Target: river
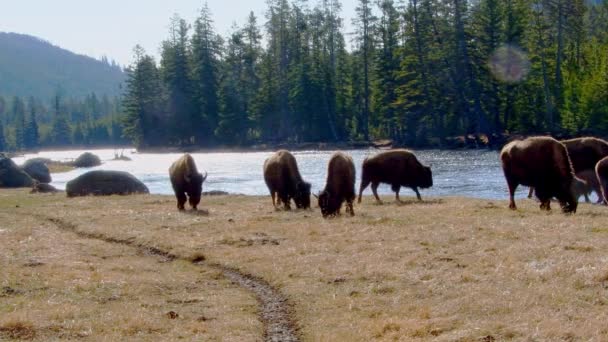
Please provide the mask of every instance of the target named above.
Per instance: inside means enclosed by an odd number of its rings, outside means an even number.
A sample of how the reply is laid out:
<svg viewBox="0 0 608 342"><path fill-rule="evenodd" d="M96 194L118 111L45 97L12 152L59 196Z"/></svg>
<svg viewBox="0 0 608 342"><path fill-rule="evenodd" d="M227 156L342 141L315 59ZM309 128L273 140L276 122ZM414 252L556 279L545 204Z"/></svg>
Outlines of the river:
<svg viewBox="0 0 608 342"><path fill-rule="evenodd" d="M460 196L489 199L508 199L508 192L500 164L498 152L485 150L414 150L421 163L432 166L434 187L420 191L423 197ZM234 153L192 153L200 171L207 171L209 175L204 185L204 191L216 190L249 195L268 195L262 174L263 161L272 153L268 152L254 152ZM136 153L134 149L125 149L123 154L133 161L113 161L114 153L120 151L109 149L103 150L88 150L99 156L103 162L101 166L89 169L79 169L64 173L52 174L53 185L59 189L65 189L66 182L91 169L117 170L126 171L134 175L145 183L153 194L172 194L167 168L182 154L174 153ZM312 184L313 191L317 192L324 186L328 159L332 151L303 151L294 153L304 179ZM29 158L42 157L60 161L73 160L85 150L72 150L70 151L49 151L25 155L14 159L19 165ZM364 149L347 151L353 158L357 168L357 189L358 191L361 163L365 157L376 154L378 150ZM390 185L380 185L379 192L383 194L391 194ZM402 189L402 197L416 196L410 189ZM522 188L518 193L518 198L523 196L528 192ZM364 194L370 195L371 191L369 187Z"/></svg>

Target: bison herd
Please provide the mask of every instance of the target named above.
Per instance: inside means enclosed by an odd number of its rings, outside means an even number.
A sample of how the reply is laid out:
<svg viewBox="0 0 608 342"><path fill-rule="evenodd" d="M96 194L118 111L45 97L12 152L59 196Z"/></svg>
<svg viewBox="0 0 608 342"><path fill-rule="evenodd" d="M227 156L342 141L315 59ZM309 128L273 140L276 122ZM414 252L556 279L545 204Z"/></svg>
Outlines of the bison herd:
<svg viewBox="0 0 608 342"><path fill-rule="evenodd" d="M550 210L550 202L555 197L565 213L576 213L579 196L584 195L587 200L589 193L595 191L603 204L608 204L606 197L608 190L608 142L595 138L582 138L560 141L550 137L532 137L522 140L512 141L502 148L500 157L509 192L509 208L517 209L514 197L518 185L530 186L530 197L533 191L540 202L540 210ZM382 203L376 191L380 183L389 184L395 193L396 201L400 202L399 194L401 187L411 188L421 201L419 190L434 186L431 167L421 164L411 150L397 149L380 153L363 161L358 201L361 202L363 191L371 184L372 192L377 202ZM311 184L302 179L295 157L288 151L281 149L264 161L263 175L275 208L282 206L290 211L292 199L297 209L310 209ZM356 173L353 159L344 152L336 152L329 159L325 186L321 192L312 195L316 197L323 217L339 215L342 207L346 201L346 212L353 217L354 209ZM171 183L175 192L178 210L183 210L187 200L195 210L200 201L203 183L208 176L199 173L192 157L186 154L174 163L169 170Z"/></svg>
<svg viewBox="0 0 608 342"><path fill-rule="evenodd" d="M506 145L501 151L500 158L509 190L510 202L509 207L515 210L514 192L519 184L531 187L529 198L534 191L540 202L540 210L550 210L550 199L556 197L564 213L576 213L578 197L583 194L587 200L591 191L596 191L601 202L608 204L606 200L608 173L608 142L600 139L589 137L559 141L549 137L532 137L524 140L514 141Z"/></svg>

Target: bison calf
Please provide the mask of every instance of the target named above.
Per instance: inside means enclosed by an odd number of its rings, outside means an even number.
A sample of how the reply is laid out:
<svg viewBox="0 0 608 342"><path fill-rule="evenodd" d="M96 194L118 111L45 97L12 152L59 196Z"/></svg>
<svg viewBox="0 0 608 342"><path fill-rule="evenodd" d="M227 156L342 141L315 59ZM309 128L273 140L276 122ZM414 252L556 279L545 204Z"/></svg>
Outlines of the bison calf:
<svg viewBox="0 0 608 342"><path fill-rule="evenodd" d="M310 195L311 185L303 180L300 174L295 157L289 152L285 150L280 150L266 160L264 164L264 179L272 198L273 206L277 207L282 201L286 210L290 210L290 202L293 198L297 208L305 209L310 208ZM274 200L278 194L278 200Z"/></svg>
<svg viewBox="0 0 608 342"><path fill-rule="evenodd" d="M514 198L515 190L519 184L534 187L536 195L541 203L541 209L550 210L550 199L555 196L560 203L563 211L575 213L577 208L577 201L574 189L578 180L574 175L573 169L565 146L553 138L547 137L534 137L523 140L510 142L502 150L500 156L504 173L509 188L510 204L510 209L516 209Z"/></svg>
<svg viewBox="0 0 608 342"><path fill-rule="evenodd" d="M184 205L188 199L188 201L192 209L196 210L201 198L202 186L207 177L207 172L204 176L198 172L196 165L191 155L185 154L172 164L169 170L171 183L177 199L177 207L180 211L185 209Z"/></svg>
<svg viewBox="0 0 608 342"><path fill-rule="evenodd" d="M353 202L355 198L355 183L356 173L354 163L351 157L341 152L336 152L331 156L328 166L328 170L325 189L317 196L319 207L324 218L330 216L339 215L342 204L345 200L347 203L347 212L354 216Z"/></svg>
<svg viewBox="0 0 608 342"><path fill-rule="evenodd" d="M371 182L372 192L378 202L382 202L377 193L377 189L380 183L388 183L396 194L396 200L400 202L399 193L401 187L410 187L416 194L419 201L421 198L418 188L430 188L433 184L431 168L421 164L413 153L407 150L394 150L380 153L370 158L366 158L363 162L362 167L362 176L359 193L358 202L361 203L362 193Z"/></svg>

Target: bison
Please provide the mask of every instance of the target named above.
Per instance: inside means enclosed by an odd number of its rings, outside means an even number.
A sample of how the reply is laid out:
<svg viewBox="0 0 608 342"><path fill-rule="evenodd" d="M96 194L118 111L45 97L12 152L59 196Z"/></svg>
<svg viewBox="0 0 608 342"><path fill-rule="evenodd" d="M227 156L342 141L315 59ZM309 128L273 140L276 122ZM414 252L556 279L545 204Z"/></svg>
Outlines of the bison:
<svg viewBox="0 0 608 342"><path fill-rule="evenodd" d="M533 137L523 140L513 141L505 146L502 150L500 156L505 177L509 188L510 202L509 208L516 209L514 198L515 190L519 184L535 187L537 198L541 201L540 210L550 210L550 198L556 197L565 213L575 213L578 205L575 193L575 188L580 180L575 177L571 162L567 151L564 145L551 137Z"/></svg>
<svg viewBox="0 0 608 342"><path fill-rule="evenodd" d="M347 212L354 216L353 202L355 198L355 185L356 173L354 163L351 157L341 152L336 152L331 157L328 166L328 171L325 189L317 196L319 207L324 218L330 216L339 215L342 204L345 200L347 203Z"/></svg>
<svg viewBox="0 0 608 342"><path fill-rule="evenodd" d="M596 172L597 179L599 183L601 191L601 196L602 202L606 205L608 205L608 157L601 159L597 164L595 168Z"/></svg>
<svg viewBox="0 0 608 342"><path fill-rule="evenodd" d="M595 170L596 164L603 158L608 156L608 142L604 141L604 140L592 137L579 138L561 141L567 149L575 174L586 170Z"/></svg>
<svg viewBox="0 0 608 342"><path fill-rule="evenodd" d="M396 194L396 200L400 202L399 193L401 187L409 187L416 193L418 200L422 200L418 188L430 188L433 184L431 168L420 163L412 152L407 150L394 150L380 153L370 158L366 158L363 162L362 167L362 176L359 193L358 202L361 203L362 193L371 182L372 192L378 202L382 202L377 193L378 184L382 183L388 183Z"/></svg>
<svg viewBox="0 0 608 342"><path fill-rule="evenodd" d="M185 209L184 205L187 199L193 210L196 210L201 198L202 186L207 177L207 172L204 176L198 172L196 165L191 155L185 154L172 164L169 170L171 183L177 199L177 207L180 211Z"/></svg>
<svg viewBox="0 0 608 342"><path fill-rule="evenodd" d="M275 208L282 202L286 210L290 210L290 204L292 198L297 208L306 209L310 208L310 201L311 185L303 180L300 174L295 157L289 151L283 150L279 150L265 161L264 166L264 179L272 198L273 205ZM275 203L275 196L279 196L278 197Z"/></svg>
<svg viewBox="0 0 608 342"><path fill-rule="evenodd" d="M595 173L596 164L603 158L608 156L608 142L599 138L589 137L581 137L583 138L578 138L561 141L567 149L575 174L578 174L587 171ZM530 188L528 198L532 198L534 192L534 188ZM588 201L588 197L586 196L586 200Z"/></svg>

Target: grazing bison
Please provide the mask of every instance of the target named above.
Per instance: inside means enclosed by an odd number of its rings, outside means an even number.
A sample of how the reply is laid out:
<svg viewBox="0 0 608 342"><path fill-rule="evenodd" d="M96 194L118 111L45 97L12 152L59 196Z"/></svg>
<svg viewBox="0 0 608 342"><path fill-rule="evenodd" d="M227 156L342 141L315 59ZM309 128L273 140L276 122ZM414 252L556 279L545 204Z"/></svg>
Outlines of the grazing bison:
<svg viewBox="0 0 608 342"><path fill-rule="evenodd" d="M599 183L601 191L601 196L602 202L606 205L608 205L608 157L601 159L597 164L595 168L596 172L597 179Z"/></svg>
<svg viewBox="0 0 608 342"><path fill-rule="evenodd" d="M433 185L431 168L421 164L413 153L407 150L394 150L380 153L370 158L366 158L363 162L362 167L362 176L359 193L358 202L361 203L362 193L371 182L372 192L378 202L382 202L377 193L378 184L382 183L388 183L396 194L396 200L400 202L399 193L401 187L410 187L416 194L419 201L421 198L418 188L428 188Z"/></svg>
<svg viewBox="0 0 608 342"><path fill-rule="evenodd" d="M190 154L185 154L172 164L169 170L171 183L177 199L177 206L178 210L184 210L184 208L187 198L192 209L196 210L201 198L202 186L207 177L207 172L204 176L198 172L197 168L193 159Z"/></svg>
<svg viewBox="0 0 608 342"><path fill-rule="evenodd" d="M295 157L289 152L285 150L280 150L266 160L264 164L264 179L272 198L273 206L277 207L282 202L286 210L290 210L290 202L293 198L297 208L305 209L310 208L310 195L311 185L303 180L300 174ZM279 196L278 197L275 204L275 196Z"/></svg>
<svg viewBox="0 0 608 342"><path fill-rule="evenodd" d="M574 189L580 180L575 177L567 150L559 141L549 137L532 137L524 140L514 141L506 145L502 150L500 156L504 173L509 187L510 203L509 208L516 209L514 198L515 190L519 184L535 187L536 195L541 202L540 209L550 210L550 199L555 196L560 203L563 211L575 213L577 208L577 201Z"/></svg>
<svg viewBox="0 0 608 342"><path fill-rule="evenodd" d="M560 141L567 149L572 165L574 171L577 175L582 172L588 171L595 173L596 164L603 158L608 156L608 143L604 140L592 137L584 137L582 138L578 138ZM532 198L534 192L534 188L530 188L528 198ZM588 201L588 197L586 196L586 200Z"/></svg>
<svg viewBox="0 0 608 342"><path fill-rule="evenodd" d="M339 215L342 204L345 200L347 203L347 212L354 216L353 202L355 198L355 183L356 173L354 163L351 157L341 152L336 152L331 156L328 166L328 171L326 185L323 191L317 196L318 200L318 204L324 217Z"/></svg>

